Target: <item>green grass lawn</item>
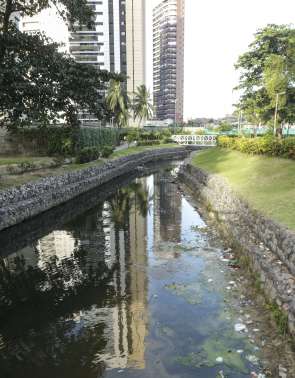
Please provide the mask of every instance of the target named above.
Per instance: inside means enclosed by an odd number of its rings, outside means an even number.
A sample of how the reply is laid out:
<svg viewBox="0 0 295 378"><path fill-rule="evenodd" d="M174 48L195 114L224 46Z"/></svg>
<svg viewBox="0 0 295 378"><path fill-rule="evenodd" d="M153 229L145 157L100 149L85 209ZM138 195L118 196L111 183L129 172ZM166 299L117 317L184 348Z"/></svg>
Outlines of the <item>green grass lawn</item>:
<svg viewBox="0 0 295 378"><path fill-rule="evenodd" d="M203 151L194 156L193 160L193 164L211 173L219 174L226 178L239 195L248 201L251 206L280 223L285 225L294 230L295 230L295 161L291 160L272 157L258 156L252 156L238 152L224 149L215 148Z"/></svg>
<svg viewBox="0 0 295 378"><path fill-rule="evenodd" d="M142 152L147 150L151 150L162 148L180 147L179 146L179 145L171 143L169 144L163 144L151 146L147 146L131 147L130 148L114 152L110 157L110 159L113 159L121 157L130 155L130 154Z"/></svg>
<svg viewBox="0 0 295 378"><path fill-rule="evenodd" d="M19 156L5 157L1 156L0 159L0 166L7 165L24 163L24 162L40 164L44 163L46 164L52 162L53 159L49 157L39 157L23 156Z"/></svg>

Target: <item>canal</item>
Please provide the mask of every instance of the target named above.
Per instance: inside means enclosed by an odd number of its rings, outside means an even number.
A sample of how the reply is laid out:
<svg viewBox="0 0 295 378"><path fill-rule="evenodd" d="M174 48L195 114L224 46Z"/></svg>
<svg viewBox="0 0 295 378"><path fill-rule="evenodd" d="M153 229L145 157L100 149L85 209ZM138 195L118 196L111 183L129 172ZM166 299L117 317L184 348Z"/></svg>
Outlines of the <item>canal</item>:
<svg viewBox="0 0 295 378"><path fill-rule="evenodd" d="M175 165L163 167L145 177L135 178L122 185L105 188L105 198L84 198L83 207L76 199L60 216L47 214L35 219L33 225L24 225L16 232L2 233L0 239L1 258L0 268L0 378L29 378L167 377L237 378L252 377L295 377L295 356L287 339L274 324L253 281L236 260L235 254L219 236L213 224L204 217L184 185L178 182ZM73 211L80 206L79 213Z"/></svg>

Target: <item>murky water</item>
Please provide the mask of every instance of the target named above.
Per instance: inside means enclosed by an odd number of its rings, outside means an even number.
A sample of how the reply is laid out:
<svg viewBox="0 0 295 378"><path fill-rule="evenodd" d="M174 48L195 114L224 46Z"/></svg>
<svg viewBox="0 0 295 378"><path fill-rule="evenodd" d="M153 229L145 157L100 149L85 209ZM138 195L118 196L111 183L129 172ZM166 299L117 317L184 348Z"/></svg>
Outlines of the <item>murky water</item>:
<svg viewBox="0 0 295 378"><path fill-rule="evenodd" d="M24 232L4 233L1 240L3 257L0 264L0 378L28 377L32 378L167 377L240 378L258 375L278 377L286 369L288 377L294 377L294 357L287 343L270 321L267 311L250 289L251 283L235 261L233 255L219 239L215 229L201 218L192 200L176 182L173 169L162 168L155 174L134 181L120 188L113 186L103 192L110 198L88 199L78 215L67 209L71 216L62 224L63 217L48 215L39 218L42 227L38 230L36 219L33 227L23 226ZM80 207L76 199L71 206Z"/></svg>

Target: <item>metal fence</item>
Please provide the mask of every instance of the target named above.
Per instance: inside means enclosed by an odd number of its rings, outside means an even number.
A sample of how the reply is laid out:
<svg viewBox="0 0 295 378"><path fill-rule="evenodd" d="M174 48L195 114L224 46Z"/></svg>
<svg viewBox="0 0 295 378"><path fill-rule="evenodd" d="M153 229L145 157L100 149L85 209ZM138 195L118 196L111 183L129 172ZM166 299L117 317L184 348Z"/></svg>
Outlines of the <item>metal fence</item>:
<svg viewBox="0 0 295 378"><path fill-rule="evenodd" d="M217 136L215 135L172 135L172 140L179 144L184 145L190 145L211 147L215 147L217 144Z"/></svg>

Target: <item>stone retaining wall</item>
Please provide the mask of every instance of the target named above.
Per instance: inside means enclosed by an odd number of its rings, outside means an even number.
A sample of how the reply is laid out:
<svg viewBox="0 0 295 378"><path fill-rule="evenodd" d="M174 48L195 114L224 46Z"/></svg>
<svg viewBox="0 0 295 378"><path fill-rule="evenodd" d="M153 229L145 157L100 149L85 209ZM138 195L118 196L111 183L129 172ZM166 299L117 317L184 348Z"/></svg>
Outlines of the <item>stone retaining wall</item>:
<svg viewBox="0 0 295 378"><path fill-rule="evenodd" d="M188 156L192 149L185 147L169 148L150 150L140 153L131 155L110 161L100 166L87 168L60 176L48 177L36 182L29 183L17 188L13 188L0 193L0 231L23 221L61 204L77 196L118 177L132 172L142 165L163 160L183 159Z"/></svg>
<svg viewBox="0 0 295 378"><path fill-rule="evenodd" d="M237 196L224 179L219 176L209 174L200 169L193 166L187 161L180 171L180 177L193 191L195 196L198 196L202 203L206 204L211 214L218 222L220 227L238 248L241 254L247 256L252 269L258 276L267 298L272 301L277 303L282 311L287 313L290 332L295 336L295 233L272 221L253 209L244 201Z"/></svg>

